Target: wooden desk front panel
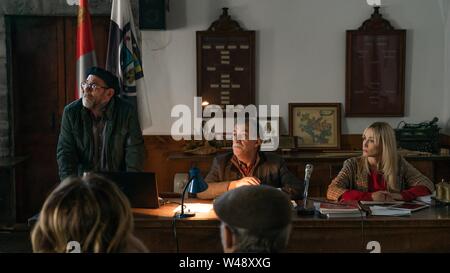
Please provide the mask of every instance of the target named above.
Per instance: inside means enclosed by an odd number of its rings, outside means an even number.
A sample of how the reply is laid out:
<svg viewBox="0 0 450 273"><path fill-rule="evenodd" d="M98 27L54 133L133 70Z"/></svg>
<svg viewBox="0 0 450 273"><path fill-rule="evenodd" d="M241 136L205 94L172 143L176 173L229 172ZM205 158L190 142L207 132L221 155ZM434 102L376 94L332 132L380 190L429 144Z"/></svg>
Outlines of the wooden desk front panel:
<svg viewBox="0 0 450 273"><path fill-rule="evenodd" d="M220 221L215 221L214 225L210 226L198 225L193 227L181 226L177 224L176 232L177 234L179 248L180 252L218 253L222 252L222 249L220 235ZM174 237L173 229L171 224L164 227L162 226L158 228L135 228L135 235L142 240L149 250L151 252L176 252L176 241Z"/></svg>
<svg viewBox="0 0 450 273"><path fill-rule="evenodd" d="M294 225L290 237L288 246L286 250L288 252L305 252L324 253L329 252L333 253L344 252L365 252L365 244L363 245L363 240L360 222L354 221L349 225L341 226L341 224L335 225L331 225L327 227L309 227L301 225Z"/></svg>
<svg viewBox="0 0 450 273"><path fill-rule="evenodd" d="M407 228L403 227L399 228L391 227L385 227L381 228L369 227L365 227L365 234L366 242L373 241L377 241L380 243L382 252L441 252L450 252L450 226L444 227L431 227L425 227L417 228L411 227Z"/></svg>
<svg viewBox="0 0 450 273"><path fill-rule="evenodd" d="M425 209L415 213L410 217L366 217L362 223L361 218L333 219L324 219L316 217L300 217L294 213L291 235L286 251L291 252L370 252L366 248L367 242L376 241L380 243L382 252L450 252L450 213L448 207ZM205 214L199 213L196 217L185 220L176 220L176 228L180 252L196 252L215 253L222 252L220 234L220 222L213 213ZM156 210L150 210L134 209L135 215L135 235L142 240L151 252L176 252L176 241L174 237L171 215L172 205L168 205Z"/></svg>

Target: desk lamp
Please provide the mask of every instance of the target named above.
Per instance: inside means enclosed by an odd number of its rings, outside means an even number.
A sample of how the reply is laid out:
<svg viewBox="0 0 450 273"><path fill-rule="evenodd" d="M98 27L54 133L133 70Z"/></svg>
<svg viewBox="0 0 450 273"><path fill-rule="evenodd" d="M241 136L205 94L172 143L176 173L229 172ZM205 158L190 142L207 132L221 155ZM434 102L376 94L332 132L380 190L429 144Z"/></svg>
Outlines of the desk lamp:
<svg viewBox="0 0 450 273"><path fill-rule="evenodd" d="M195 213L185 213L184 210L184 202L186 190L190 193L197 193L205 191L208 187L208 184L204 182L204 181L201 175L200 174L200 170L196 167L194 167L189 170L189 180L184 189L182 195L181 212L176 214L176 218L186 218L190 217L195 216Z"/></svg>

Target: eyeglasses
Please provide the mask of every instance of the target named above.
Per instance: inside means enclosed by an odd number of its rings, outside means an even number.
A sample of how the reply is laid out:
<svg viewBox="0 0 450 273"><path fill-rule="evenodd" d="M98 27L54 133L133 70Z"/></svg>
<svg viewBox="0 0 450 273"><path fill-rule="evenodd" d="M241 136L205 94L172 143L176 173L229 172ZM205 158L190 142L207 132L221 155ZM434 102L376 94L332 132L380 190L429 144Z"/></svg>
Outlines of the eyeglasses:
<svg viewBox="0 0 450 273"><path fill-rule="evenodd" d="M83 90L92 89L90 90L97 91L97 89L101 88L105 89L110 87L100 86L95 83L88 83L85 81L83 81L80 85L82 89Z"/></svg>

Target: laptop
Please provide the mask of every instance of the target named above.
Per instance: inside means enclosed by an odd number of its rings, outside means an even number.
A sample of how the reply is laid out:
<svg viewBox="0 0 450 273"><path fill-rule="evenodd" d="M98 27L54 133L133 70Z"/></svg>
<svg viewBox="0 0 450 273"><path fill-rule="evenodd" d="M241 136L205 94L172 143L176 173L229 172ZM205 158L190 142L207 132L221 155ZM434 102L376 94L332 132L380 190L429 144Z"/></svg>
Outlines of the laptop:
<svg viewBox="0 0 450 273"><path fill-rule="evenodd" d="M132 208L159 208L158 192L156 178L155 173L145 172L98 172L97 174L101 175L107 178L116 184L119 188L128 198Z"/></svg>

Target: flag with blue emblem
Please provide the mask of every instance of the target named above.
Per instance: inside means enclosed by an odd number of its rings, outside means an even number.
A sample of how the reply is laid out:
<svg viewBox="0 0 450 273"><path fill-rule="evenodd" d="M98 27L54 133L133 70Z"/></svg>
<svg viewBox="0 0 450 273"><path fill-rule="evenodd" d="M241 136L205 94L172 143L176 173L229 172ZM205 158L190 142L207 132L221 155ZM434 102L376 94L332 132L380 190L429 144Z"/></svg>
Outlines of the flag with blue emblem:
<svg viewBox="0 0 450 273"><path fill-rule="evenodd" d="M133 17L131 9L130 2L126 0L113 0L112 7L108 46L107 54L106 69L116 75L119 79L121 87L121 91L120 96L137 107L141 128L144 129L151 126L151 119L147 89L145 84L141 54L135 29Z"/></svg>

